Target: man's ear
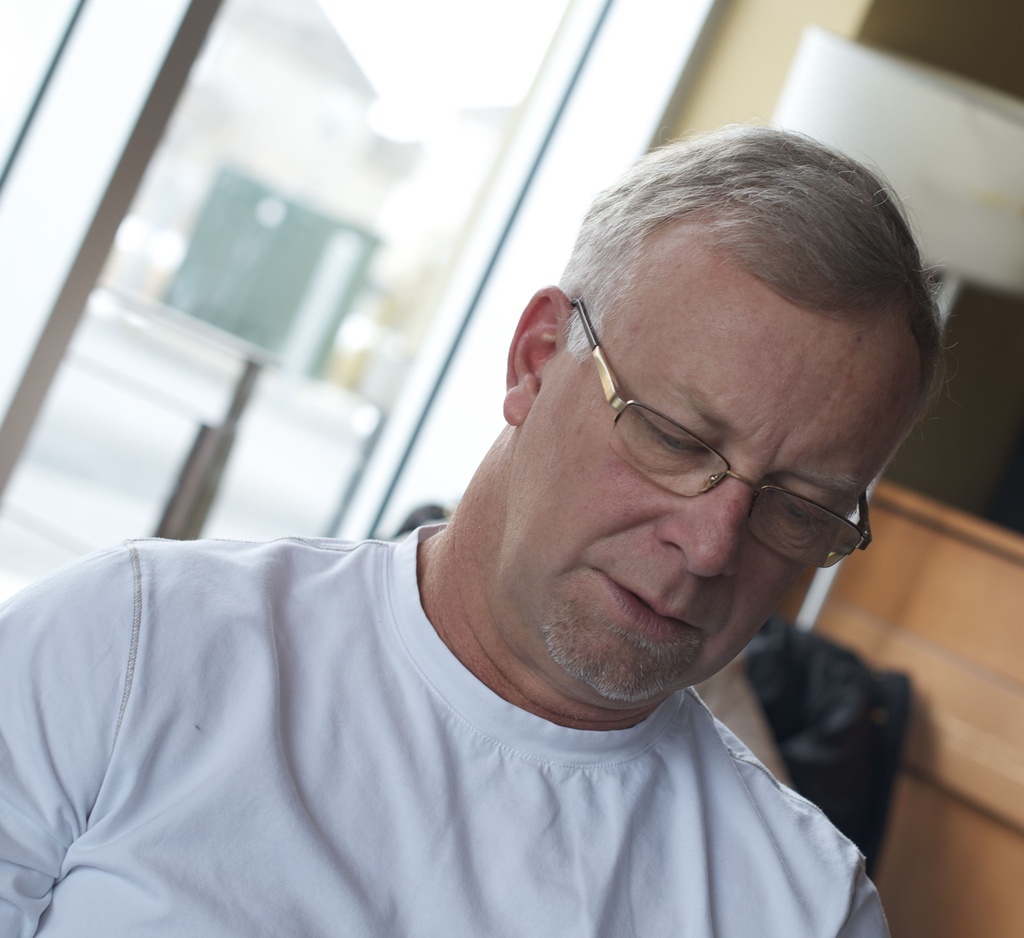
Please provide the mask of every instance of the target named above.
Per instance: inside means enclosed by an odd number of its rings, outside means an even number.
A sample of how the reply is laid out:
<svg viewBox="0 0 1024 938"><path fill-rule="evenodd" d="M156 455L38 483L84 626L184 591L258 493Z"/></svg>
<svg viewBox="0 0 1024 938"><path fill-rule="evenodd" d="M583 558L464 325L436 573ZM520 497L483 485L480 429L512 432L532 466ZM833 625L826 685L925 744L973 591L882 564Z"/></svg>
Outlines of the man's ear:
<svg viewBox="0 0 1024 938"><path fill-rule="evenodd" d="M572 306L565 294L557 287L548 287L534 294L522 314L510 346L507 367L507 389L503 408L506 421L514 427L521 424L531 408L541 385L541 375L545 365L562 345L562 332L566 318L571 312Z"/></svg>

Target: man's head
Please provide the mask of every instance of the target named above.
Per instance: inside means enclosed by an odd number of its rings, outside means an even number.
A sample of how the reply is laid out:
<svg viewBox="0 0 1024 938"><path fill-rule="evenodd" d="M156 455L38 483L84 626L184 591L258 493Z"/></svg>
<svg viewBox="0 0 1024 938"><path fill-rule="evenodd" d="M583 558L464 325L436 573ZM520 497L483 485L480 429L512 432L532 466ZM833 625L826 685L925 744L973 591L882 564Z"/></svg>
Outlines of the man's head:
<svg viewBox="0 0 1024 938"><path fill-rule="evenodd" d="M688 138L651 152L596 198L583 222L560 285L569 297L586 296L598 328L606 310L626 301L639 286L636 262L653 232L683 222L703 231L707 243L788 300L807 308L838 315L904 316L919 346L921 358L920 415L926 409L942 380L941 326L931 279L923 268L918 248L896 195L869 169L803 135L760 126L737 125ZM571 345L581 356L589 351L581 329L573 328Z"/></svg>
<svg viewBox="0 0 1024 938"><path fill-rule="evenodd" d="M803 549L783 513L808 502L856 523L859 499L906 434L937 372L939 327L914 243L893 200L866 171L800 137L743 127L653 154L599 199L587 219L561 286L538 291L524 310L510 349L504 411L508 427L491 450L455 516L450 534L463 537L465 576L458 607L498 676L492 686L525 708L580 725L601 724L603 716L637 717L677 688L703 680L725 665L759 628L814 553ZM619 398L642 402L709 446L732 471L701 493L642 464L619 437L623 429L600 367L572 338L582 332L578 300L585 302ZM793 495L758 494L764 486Z"/></svg>

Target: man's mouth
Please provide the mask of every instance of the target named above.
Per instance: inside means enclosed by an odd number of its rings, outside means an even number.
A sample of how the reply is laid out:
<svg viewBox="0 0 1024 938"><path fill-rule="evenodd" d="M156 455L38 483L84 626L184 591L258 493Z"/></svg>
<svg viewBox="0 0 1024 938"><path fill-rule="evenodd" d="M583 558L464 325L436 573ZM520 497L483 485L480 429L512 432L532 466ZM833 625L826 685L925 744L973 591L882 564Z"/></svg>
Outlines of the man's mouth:
<svg viewBox="0 0 1024 938"><path fill-rule="evenodd" d="M668 641L679 640L681 633L697 628L692 623L656 606L649 600L609 578L613 603L620 614L616 617L619 625L655 641Z"/></svg>

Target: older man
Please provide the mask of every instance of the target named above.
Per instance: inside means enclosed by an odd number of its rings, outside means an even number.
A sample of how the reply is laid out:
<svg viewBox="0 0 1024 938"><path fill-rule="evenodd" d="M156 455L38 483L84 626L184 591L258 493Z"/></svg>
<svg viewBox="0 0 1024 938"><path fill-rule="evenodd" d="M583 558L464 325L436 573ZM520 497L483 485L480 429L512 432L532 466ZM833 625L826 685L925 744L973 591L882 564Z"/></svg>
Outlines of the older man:
<svg viewBox="0 0 1024 938"><path fill-rule="evenodd" d="M268 544L139 542L90 557L9 604L0 647L0 927L5 935L175 935L774 936L884 936L885 922L859 853L808 803L783 787L708 713L690 687L719 670L745 645L804 567L829 564L870 541L865 495L935 387L940 340L935 310L912 237L891 194L866 170L802 138L764 128L733 128L655 152L595 203L560 286L542 289L526 304L509 353L503 430L447 527L422 529L402 544L288 540Z"/></svg>

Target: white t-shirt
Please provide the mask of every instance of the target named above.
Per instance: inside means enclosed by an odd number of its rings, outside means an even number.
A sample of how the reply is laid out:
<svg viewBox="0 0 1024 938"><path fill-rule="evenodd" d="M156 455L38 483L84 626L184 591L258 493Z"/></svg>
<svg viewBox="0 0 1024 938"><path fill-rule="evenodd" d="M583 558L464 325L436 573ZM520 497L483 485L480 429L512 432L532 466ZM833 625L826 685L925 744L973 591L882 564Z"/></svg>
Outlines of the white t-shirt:
<svg viewBox="0 0 1024 938"><path fill-rule="evenodd" d="M556 938L884 936L885 922L859 853L814 807L781 785L713 718L692 691L677 693L633 729L602 732L567 729L522 711L492 693L452 656L421 611L415 575L416 536L399 545L289 539L267 543L139 541L94 555L31 587L0 612L0 936L56 938L182 936L445 936Z"/></svg>

